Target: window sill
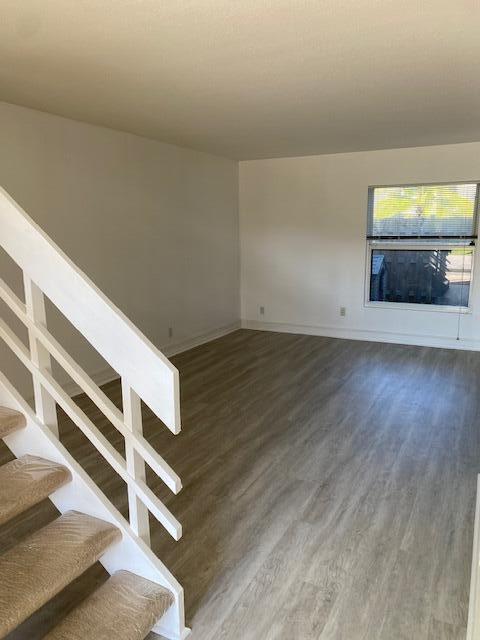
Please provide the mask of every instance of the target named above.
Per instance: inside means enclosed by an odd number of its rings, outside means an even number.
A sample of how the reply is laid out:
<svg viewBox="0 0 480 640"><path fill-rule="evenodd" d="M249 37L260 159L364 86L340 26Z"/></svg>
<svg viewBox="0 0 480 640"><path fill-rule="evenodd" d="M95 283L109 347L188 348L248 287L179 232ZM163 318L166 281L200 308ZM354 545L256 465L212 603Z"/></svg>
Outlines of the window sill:
<svg viewBox="0 0 480 640"><path fill-rule="evenodd" d="M412 303L380 302L367 301L363 304L367 308L403 310L428 312L453 313L453 314L470 315L473 313L471 307L461 307L441 305L421 304Z"/></svg>

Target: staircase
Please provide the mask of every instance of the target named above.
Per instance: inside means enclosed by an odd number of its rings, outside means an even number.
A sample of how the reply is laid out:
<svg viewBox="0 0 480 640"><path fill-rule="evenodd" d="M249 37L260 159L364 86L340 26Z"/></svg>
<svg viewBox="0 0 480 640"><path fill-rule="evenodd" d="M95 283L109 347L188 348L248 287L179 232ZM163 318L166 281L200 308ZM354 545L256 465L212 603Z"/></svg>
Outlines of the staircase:
<svg viewBox="0 0 480 640"><path fill-rule="evenodd" d="M122 538L121 531L111 523L74 511L69 511L15 546L0 557L0 637L4 637L97 561ZM119 571L45 637L51 640L110 639L114 637L120 640L142 640L173 603L173 596L166 588L126 571ZM68 467L40 458L26 455L0 467L0 525L43 500L73 479ZM21 413L0 407L0 438L26 426L25 418Z"/></svg>
<svg viewBox="0 0 480 640"><path fill-rule="evenodd" d="M34 394L34 410L4 373L0 371L0 436L16 458L0 468L0 526L48 497L60 512L59 517L0 555L0 639L8 634L99 560L111 577L48 633L47 640L142 640L152 630L171 640L183 640L191 631L185 627L183 588L150 549L150 516L154 517L177 541L182 535L181 525L145 482L147 464L175 494L182 488L180 478L142 436L142 400L175 435L180 431L179 382L177 370L85 276L4 191L0 189L0 245L23 271L24 301L0 277L0 298L28 330L28 348L8 323L0 317L0 337L32 375ZM45 295L117 372L122 384L123 408L119 410L46 328ZM126 521L60 441L56 415L58 404L127 485L129 517ZM52 376L52 360L56 361L83 392L87 394L125 439L124 459Z"/></svg>

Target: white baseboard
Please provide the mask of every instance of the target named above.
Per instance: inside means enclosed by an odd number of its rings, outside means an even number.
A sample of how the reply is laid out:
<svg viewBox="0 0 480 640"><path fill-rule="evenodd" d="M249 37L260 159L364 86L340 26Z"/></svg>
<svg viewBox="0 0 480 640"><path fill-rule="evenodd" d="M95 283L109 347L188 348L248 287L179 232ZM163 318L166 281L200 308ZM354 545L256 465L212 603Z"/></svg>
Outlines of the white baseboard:
<svg viewBox="0 0 480 640"><path fill-rule="evenodd" d="M170 343L159 348L165 356L170 357L191 349L226 335L241 328L241 323L238 321L229 325L218 328L198 336L182 341ZM106 384L118 378L118 374L110 367L106 367L90 375L93 381L99 386ZM67 393L72 397L82 392L79 386L72 381L62 385Z"/></svg>
<svg viewBox="0 0 480 640"><path fill-rule="evenodd" d="M480 340L470 340L462 339L458 340L454 338L442 336L433 336L417 334L406 334L383 331L365 330L349 328L270 322L243 319L241 323L242 328L283 333L290 333L366 341L444 348L476 351L480 350Z"/></svg>
<svg viewBox="0 0 480 640"><path fill-rule="evenodd" d="M480 636L480 568L479 564L480 560L480 474L477 479L477 492L474 531L473 549L471 573L471 578L469 604L467 633L466 640L477 640Z"/></svg>
<svg viewBox="0 0 480 640"><path fill-rule="evenodd" d="M236 322L226 326L221 327L195 337L183 341L170 343L160 347L161 352L168 357L170 357L204 344L233 332L241 328L241 321L236 321Z"/></svg>

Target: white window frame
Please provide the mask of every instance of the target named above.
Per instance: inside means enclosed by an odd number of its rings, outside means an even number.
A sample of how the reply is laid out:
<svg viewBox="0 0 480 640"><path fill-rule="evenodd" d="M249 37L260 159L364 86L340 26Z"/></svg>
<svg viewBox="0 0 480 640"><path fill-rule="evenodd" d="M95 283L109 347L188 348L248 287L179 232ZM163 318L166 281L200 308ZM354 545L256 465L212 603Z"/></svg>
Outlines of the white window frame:
<svg viewBox="0 0 480 640"><path fill-rule="evenodd" d="M455 242L443 243L441 241L435 242L410 242L399 240L384 241L372 240L367 240L366 262L365 293L364 306L369 308L405 310L469 314L473 313L472 306L472 293L474 276L475 254L476 245L471 246L463 242L453 243ZM370 294L371 264L373 250L381 249L400 250L422 250L443 249L450 250L453 248L467 248L472 249L472 266L469 293L468 306L437 305L433 304L412 303L381 301L370 301Z"/></svg>
<svg viewBox="0 0 480 640"><path fill-rule="evenodd" d="M401 240L394 238L390 240L376 240L367 238L366 243L365 284L364 297L364 306L369 308L388 309L464 314L472 314L473 310L472 303L472 296L475 266L476 240L473 241L473 245L469 245L467 241L458 240L458 242L444 242L440 239L424 240ZM421 250L463 248L472 248L472 263L469 293L468 306L459 306L379 301L370 301L370 286L372 253L373 249L407 249ZM480 179L466 180L436 182L430 183L426 182L399 184L369 185L367 192L367 237L370 219L373 214L372 206L373 202L370 198L370 194L377 188L422 186L427 185L468 184L477 183L477 189L475 207L475 213L478 228L480 217Z"/></svg>

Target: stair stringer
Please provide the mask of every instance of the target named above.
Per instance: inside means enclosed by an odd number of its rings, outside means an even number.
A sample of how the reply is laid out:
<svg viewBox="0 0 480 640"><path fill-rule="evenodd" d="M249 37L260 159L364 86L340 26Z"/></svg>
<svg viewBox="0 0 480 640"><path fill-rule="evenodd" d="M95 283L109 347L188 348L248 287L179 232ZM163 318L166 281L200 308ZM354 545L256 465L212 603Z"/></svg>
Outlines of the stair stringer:
<svg viewBox="0 0 480 640"><path fill-rule="evenodd" d="M154 627L153 631L162 635L169 640L183 640L191 633L184 623L184 599L183 588L165 566L142 540L134 533L129 524L62 444L45 425L41 424L31 408L13 386L4 374L0 372L0 405L14 409L23 413L27 422L26 427L5 437L4 442L17 458L26 454L36 455L64 465L72 472L72 481L51 494L50 499L61 513L71 510L76 510L112 523L122 531L122 540L106 552L100 561L110 575L121 569L130 571L165 587L173 594L175 601L162 618Z"/></svg>

